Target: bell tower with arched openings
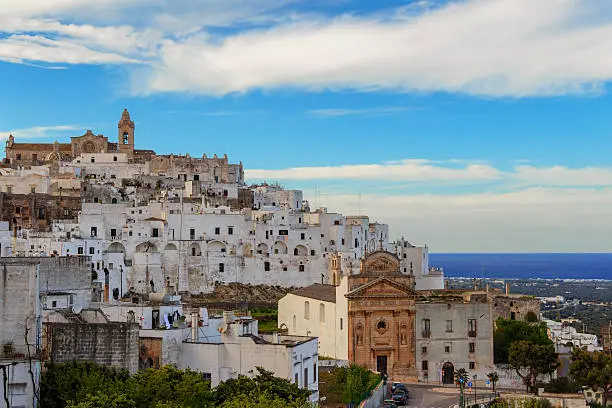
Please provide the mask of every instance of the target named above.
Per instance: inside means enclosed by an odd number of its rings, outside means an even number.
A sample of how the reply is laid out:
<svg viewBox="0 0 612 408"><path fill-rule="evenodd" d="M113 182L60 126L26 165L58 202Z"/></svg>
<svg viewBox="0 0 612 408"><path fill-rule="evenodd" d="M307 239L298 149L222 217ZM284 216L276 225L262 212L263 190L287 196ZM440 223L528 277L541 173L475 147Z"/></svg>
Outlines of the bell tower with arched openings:
<svg viewBox="0 0 612 408"><path fill-rule="evenodd" d="M134 149L134 132L135 126L133 121L131 120L130 115L127 109L123 109L121 120L118 123L118 141L119 151L127 154L131 157L133 153Z"/></svg>

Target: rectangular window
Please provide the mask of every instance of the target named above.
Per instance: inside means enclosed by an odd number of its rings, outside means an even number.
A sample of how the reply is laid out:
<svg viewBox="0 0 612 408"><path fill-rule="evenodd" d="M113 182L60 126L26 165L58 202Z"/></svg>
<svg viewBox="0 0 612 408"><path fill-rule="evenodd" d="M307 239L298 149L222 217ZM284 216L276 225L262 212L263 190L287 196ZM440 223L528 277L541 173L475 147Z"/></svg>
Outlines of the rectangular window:
<svg viewBox="0 0 612 408"><path fill-rule="evenodd" d="M117 156L113 156L113 161L116 162L117 160Z"/></svg>
<svg viewBox="0 0 612 408"><path fill-rule="evenodd" d="M22 156L21 153L17 153L16 155L16 159L19 160L21 160Z"/></svg>
<svg viewBox="0 0 612 408"><path fill-rule="evenodd" d="M429 338L431 334L431 329L430 327L431 323L430 319L423 319L422 322L422 337L427 338Z"/></svg>
<svg viewBox="0 0 612 408"><path fill-rule="evenodd" d="M91 163L95 163L95 159L93 156L91 159Z"/></svg>
<svg viewBox="0 0 612 408"><path fill-rule="evenodd" d="M233 227L228 227L228 235L233 235Z"/></svg>
<svg viewBox="0 0 612 408"><path fill-rule="evenodd" d="M305 320L309 320L310 316L310 305L308 301L307 300L304 304L304 318Z"/></svg>
<svg viewBox="0 0 612 408"><path fill-rule="evenodd" d="M193 180L195 181L199 181L199 174L194 174L193 176Z"/></svg>
<svg viewBox="0 0 612 408"><path fill-rule="evenodd" d="M31 187L31 193L34 194L36 193L36 188L35 187Z"/></svg>
<svg viewBox="0 0 612 408"><path fill-rule="evenodd" d="M316 382L317 380L317 366L315 363L313 366L313 382Z"/></svg>
<svg viewBox="0 0 612 408"><path fill-rule="evenodd" d="M190 231L190 239L193 239L191 240L195 239L195 229L191 228Z"/></svg>
<svg viewBox="0 0 612 408"><path fill-rule="evenodd" d="M343 330L343 318L340 318L340 330Z"/></svg>
<svg viewBox="0 0 612 408"><path fill-rule="evenodd" d="M427 353L427 347L425 346L422 347L422 352L423 354Z"/></svg>
<svg viewBox="0 0 612 408"><path fill-rule="evenodd" d="M325 322L325 306L322 302L320 305L320 322Z"/></svg>
<svg viewBox="0 0 612 408"><path fill-rule="evenodd" d="M453 331L452 326L452 320L446 320L446 332L451 332Z"/></svg>
<svg viewBox="0 0 612 408"><path fill-rule="evenodd" d="M77 254L82 255L83 253L83 247L78 247L77 250Z"/></svg>
<svg viewBox="0 0 612 408"><path fill-rule="evenodd" d="M266 261L265 263L264 261L264 271L270 271L270 262Z"/></svg>
<svg viewBox="0 0 612 408"><path fill-rule="evenodd" d="M295 384L298 384L298 380L299 376L298 378L298 373L296 373L294 379L295 377ZM216 175L215 178L217 177Z"/></svg>
<svg viewBox="0 0 612 408"><path fill-rule="evenodd" d="M95 249L94 247L90 247L89 249L89 253L90 255L94 255L95 253Z"/></svg>
<svg viewBox="0 0 612 408"><path fill-rule="evenodd" d="M279 234L280 236L284 236L288 235L288 230L279 230Z"/></svg>
<svg viewBox="0 0 612 408"><path fill-rule="evenodd" d="M310 253L311 256L315 256L315 250L311 250Z"/></svg>
<svg viewBox="0 0 612 408"><path fill-rule="evenodd" d="M301 233L300 235L300 239L303 240L305 239L305 233Z"/></svg>
<svg viewBox="0 0 612 408"><path fill-rule="evenodd" d="M219 272L224 272L224 263L219 263Z"/></svg>
<svg viewBox="0 0 612 408"><path fill-rule="evenodd" d="M215 235L219 235L220 233L220 227L215 227L214 231Z"/></svg>
<svg viewBox="0 0 612 408"><path fill-rule="evenodd" d="M96 237L97 235L97 227L91 227L91 237Z"/></svg>
<svg viewBox="0 0 612 408"><path fill-rule="evenodd" d="M37 160L37 154L32 154L32 160L35 161Z"/></svg>
<svg viewBox="0 0 612 408"><path fill-rule="evenodd" d="M470 344L469 342L469 353L474 353L475 351L475 343L471 342Z"/></svg>
<svg viewBox="0 0 612 408"><path fill-rule="evenodd" d="M16 214L20 214L21 213L21 209L18 205L16 208L15 206L15 212Z"/></svg>
<svg viewBox="0 0 612 408"><path fill-rule="evenodd" d="M116 237L117 234L117 230L115 229L111 229L111 237Z"/></svg>
<svg viewBox="0 0 612 408"><path fill-rule="evenodd" d="M450 343L446 343L444 347L445 354L446 353L450 353L451 351L451 345Z"/></svg>
<svg viewBox="0 0 612 408"><path fill-rule="evenodd" d="M476 363L472 361L473 362L469 362L469 368L470 370L474 370L476 366Z"/></svg>
<svg viewBox="0 0 612 408"><path fill-rule="evenodd" d="M159 229L157 228L153 228L152 233L152 237L159 237Z"/></svg>
<svg viewBox="0 0 612 408"><path fill-rule="evenodd" d="M302 264L300 264L299 267L299 272L304 272L305 270L305 266Z"/></svg>
<svg viewBox="0 0 612 408"><path fill-rule="evenodd" d="M471 337L476 337L477 335L477 324L476 319L468 319L468 336Z"/></svg>
<svg viewBox="0 0 612 408"><path fill-rule="evenodd" d="M308 368L304 368L303 388L307 388L308 386Z"/></svg>
<svg viewBox="0 0 612 408"><path fill-rule="evenodd" d="M423 360L422 363L422 369L423 371L427 371L428 369L428 362L427 360Z"/></svg>
<svg viewBox="0 0 612 408"><path fill-rule="evenodd" d="M9 194L13 193L12 192L12 186L7 186L6 188L6 192Z"/></svg>

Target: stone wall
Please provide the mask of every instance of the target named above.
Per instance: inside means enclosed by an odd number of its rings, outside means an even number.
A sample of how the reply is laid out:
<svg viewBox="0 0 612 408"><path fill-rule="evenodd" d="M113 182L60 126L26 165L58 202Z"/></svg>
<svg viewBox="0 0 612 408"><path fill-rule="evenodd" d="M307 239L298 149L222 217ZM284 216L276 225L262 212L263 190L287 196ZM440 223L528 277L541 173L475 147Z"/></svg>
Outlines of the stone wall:
<svg viewBox="0 0 612 408"><path fill-rule="evenodd" d="M499 295L494 298L494 317L496 321L499 318L526 321L529 312L532 312L539 321L540 315L540 302L536 297L516 294L518 295Z"/></svg>
<svg viewBox="0 0 612 408"><path fill-rule="evenodd" d="M2 221L8 221L11 229L31 229L35 231L50 231L53 220L58 219L76 220L81 207L81 201L79 197L57 197L47 194L16 194L0 193L0 217Z"/></svg>
<svg viewBox="0 0 612 408"><path fill-rule="evenodd" d="M134 323L114 322L106 323L45 323L47 338L47 352L52 362L61 363L73 361L91 361L103 365L127 369L131 372L137 371L139 364L139 325Z"/></svg>

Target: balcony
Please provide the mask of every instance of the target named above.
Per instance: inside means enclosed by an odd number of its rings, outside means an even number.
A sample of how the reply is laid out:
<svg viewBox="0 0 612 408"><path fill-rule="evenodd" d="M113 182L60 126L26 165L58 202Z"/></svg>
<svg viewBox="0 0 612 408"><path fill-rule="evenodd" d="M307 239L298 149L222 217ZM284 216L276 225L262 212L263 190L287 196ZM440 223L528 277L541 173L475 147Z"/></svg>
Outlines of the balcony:
<svg viewBox="0 0 612 408"><path fill-rule="evenodd" d="M422 333L422 337L425 338L430 338L431 336L431 331L429 330L423 330Z"/></svg>
<svg viewBox="0 0 612 408"><path fill-rule="evenodd" d="M477 336L477 332L474 330L472 331L468 331L468 337L475 337Z"/></svg>

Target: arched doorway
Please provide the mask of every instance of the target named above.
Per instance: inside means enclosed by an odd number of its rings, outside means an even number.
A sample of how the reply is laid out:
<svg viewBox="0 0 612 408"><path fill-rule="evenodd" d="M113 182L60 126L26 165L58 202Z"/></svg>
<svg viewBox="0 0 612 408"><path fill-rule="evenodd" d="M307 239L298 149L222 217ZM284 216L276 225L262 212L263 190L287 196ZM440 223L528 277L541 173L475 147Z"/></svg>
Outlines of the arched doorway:
<svg viewBox="0 0 612 408"><path fill-rule="evenodd" d="M448 362L445 362L442 368L442 380L443 384L454 384L454 367L452 363Z"/></svg>

